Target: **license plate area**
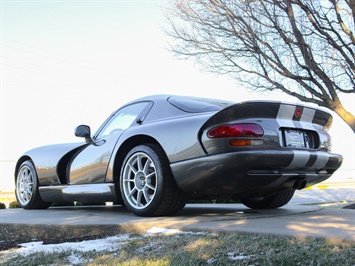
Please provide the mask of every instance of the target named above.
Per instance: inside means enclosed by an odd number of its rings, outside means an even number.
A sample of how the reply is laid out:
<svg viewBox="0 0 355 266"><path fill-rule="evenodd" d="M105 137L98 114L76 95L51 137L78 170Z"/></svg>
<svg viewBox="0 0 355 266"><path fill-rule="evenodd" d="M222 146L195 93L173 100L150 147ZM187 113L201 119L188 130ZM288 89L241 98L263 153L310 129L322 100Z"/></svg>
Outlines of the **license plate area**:
<svg viewBox="0 0 355 266"><path fill-rule="evenodd" d="M292 148L305 149L314 148L314 143L312 135L310 132L300 130L288 129L283 129L282 132L283 132L284 144L285 147Z"/></svg>

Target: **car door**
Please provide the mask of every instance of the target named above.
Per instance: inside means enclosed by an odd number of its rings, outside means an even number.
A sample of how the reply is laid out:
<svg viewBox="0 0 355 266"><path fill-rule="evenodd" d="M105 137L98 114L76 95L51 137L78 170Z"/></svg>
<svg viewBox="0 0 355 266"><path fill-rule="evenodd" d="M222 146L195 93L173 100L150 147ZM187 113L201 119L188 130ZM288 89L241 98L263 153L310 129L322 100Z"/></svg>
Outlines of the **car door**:
<svg viewBox="0 0 355 266"><path fill-rule="evenodd" d="M120 109L108 119L94 136L92 142L75 157L70 166L69 173L69 184L79 184L100 183L104 182L110 158L117 142L123 131L132 126L137 124L141 118L144 111L150 103L148 102L141 102L126 106Z"/></svg>

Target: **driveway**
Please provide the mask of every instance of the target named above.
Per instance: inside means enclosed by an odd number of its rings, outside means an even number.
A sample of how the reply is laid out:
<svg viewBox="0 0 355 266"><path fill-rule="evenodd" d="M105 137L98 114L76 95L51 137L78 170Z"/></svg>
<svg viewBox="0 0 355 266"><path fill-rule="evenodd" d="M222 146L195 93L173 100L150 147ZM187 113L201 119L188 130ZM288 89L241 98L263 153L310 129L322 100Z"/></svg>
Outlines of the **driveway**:
<svg viewBox="0 0 355 266"><path fill-rule="evenodd" d="M34 210L10 209L0 210L0 229L5 230L7 226L23 228L28 227L28 232L32 232L36 229L41 230L61 228L68 226L75 228L88 226L95 227L99 230L107 227L123 232L140 232L148 230L153 226L192 231L225 232L244 232L283 235L319 237L324 238L349 239L355 240L355 210L347 209L319 207L330 202L355 202L355 191L353 183L335 184L326 183L306 190L297 191L291 202L282 208L271 210L251 210L240 204L188 204L178 215L170 217L156 217L150 218L138 217L129 212L122 206L86 206L64 207L52 207L46 210Z"/></svg>
<svg viewBox="0 0 355 266"><path fill-rule="evenodd" d="M3 229L8 224L21 227L28 226L30 231L39 226L43 230L50 225L52 231L56 227L70 226L74 227L81 226L88 226L105 227L110 226L123 232L140 232L148 230L154 226L189 231L228 232L244 232L283 235L306 236L326 238L349 239L355 240L355 210L327 208L323 209L314 205L310 206L291 204L277 210L251 210L240 204L188 204L178 215L170 217L158 217L148 218L135 216L121 206L99 206L53 207L46 210L35 210L9 209L0 211L0 224Z"/></svg>

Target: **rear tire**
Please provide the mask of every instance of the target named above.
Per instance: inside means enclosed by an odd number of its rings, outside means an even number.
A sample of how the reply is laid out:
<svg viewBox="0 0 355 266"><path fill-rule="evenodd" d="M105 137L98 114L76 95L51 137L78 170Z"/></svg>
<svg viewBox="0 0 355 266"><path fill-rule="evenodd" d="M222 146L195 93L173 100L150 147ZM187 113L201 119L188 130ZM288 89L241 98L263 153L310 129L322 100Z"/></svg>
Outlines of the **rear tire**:
<svg viewBox="0 0 355 266"><path fill-rule="evenodd" d="M240 201L246 206L253 209L273 209L281 207L285 205L290 201L294 194L295 190L282 190L284 191L279 191L272 194L272 195L261 197L257 196L241 198Z"/></svg>
<svg viewBox="0 0 355 266"><path fill-rule="evenodd" d="M126 207L137 216L158 216L171 215L178 212L185 206L187 199L187 194L182 191L177 185L170 169L169 163L163 150L157 145L151 144L137 146L130 151L125 158L122 166L120 178L120 187L122 198Z"/></svg>
<svg viewBox="0 0 355 266"><path fill-rule="evenodd" d="M34 166L31 161L24 161L21 165L18 171L15 182L16 182L16 187L15 192L17 200L21 207L25 209L44 209L48 208L51 204L51 202L46 202L42 200L39 194L39 187L37 174Z"/></svg>

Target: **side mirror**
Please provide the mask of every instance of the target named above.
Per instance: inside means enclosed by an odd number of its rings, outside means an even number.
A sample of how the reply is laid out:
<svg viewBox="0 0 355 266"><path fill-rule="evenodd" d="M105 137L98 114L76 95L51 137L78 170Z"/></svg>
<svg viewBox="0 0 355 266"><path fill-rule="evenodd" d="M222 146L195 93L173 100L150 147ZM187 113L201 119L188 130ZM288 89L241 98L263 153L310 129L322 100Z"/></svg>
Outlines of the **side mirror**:
<svg viewBox="0 0 355 266"><path fill-rule="evenodd" d="M91 135L91 131L89 126L85 125L79 125L79 126L75 128L75 136L80 137L84 137L86 142L87 143L88 143L92 142Z"/></svg>

